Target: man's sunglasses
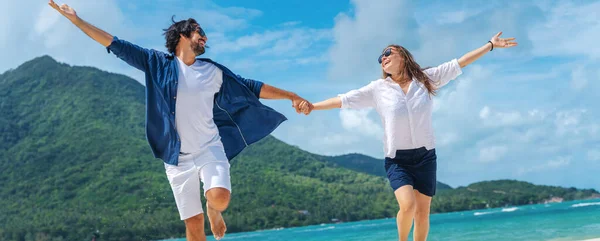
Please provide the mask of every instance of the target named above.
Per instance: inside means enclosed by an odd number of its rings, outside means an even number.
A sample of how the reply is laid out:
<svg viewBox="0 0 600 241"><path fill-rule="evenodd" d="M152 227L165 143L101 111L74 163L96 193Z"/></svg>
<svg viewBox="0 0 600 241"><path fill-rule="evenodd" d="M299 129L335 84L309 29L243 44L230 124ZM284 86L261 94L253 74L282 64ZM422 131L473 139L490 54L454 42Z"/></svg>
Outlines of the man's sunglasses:
<svg viewBox="0 0 600 241"><path fill-rule="evenodd" d="M206 35L204 31L201 27L197 27L196 31L201 37L205 37Z"/></svg>
<svg viewBox="0 0 600 241"><path fill-rule="evenodd" d="M379 56L378 61L380 65L382 63L382 59L385 55L385 57L389 57L390 56L392 52L391 53L391 48L387 48L384 52L384 53Z"/></svg>

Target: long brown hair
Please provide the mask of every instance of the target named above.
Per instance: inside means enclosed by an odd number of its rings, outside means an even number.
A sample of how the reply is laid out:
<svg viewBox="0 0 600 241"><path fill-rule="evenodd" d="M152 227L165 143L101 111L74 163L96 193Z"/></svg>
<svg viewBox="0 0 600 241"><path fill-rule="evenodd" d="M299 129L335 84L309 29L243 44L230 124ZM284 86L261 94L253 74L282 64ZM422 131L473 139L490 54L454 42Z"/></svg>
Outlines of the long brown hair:
<svg viewBox="0 0 600 241"><path fill-rule="evenodd" d="M401 73L407 73L408 77L412 79L412 77L416 79L424 85L430 95L436 95L437 89L433 86L432 81L423 71L428 68L421 68L419 64L415 61L412 55L408 50L403 47L399 45L388 45L384 50L391 47L397 50L401 56L404 61L403 70L402 68ZM383 74L383 78L386 78L391 75L382 70Z"/></svg>

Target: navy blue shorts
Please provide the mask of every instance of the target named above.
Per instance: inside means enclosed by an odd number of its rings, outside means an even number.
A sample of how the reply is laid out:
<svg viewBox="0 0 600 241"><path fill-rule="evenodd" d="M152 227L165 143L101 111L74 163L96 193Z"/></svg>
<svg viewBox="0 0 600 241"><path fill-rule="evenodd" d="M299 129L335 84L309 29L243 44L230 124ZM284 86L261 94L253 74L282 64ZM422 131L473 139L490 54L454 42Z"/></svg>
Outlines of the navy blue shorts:
<svg viewBox="0 0 600 241"><path fill-rule="evenodd" d="M436 189L436 174L437 166L435 149L428 150L424 147L416 149L404 150L396 150L396 158L385 158L385 168L390 184L394 191L405 185L412 185L414 189L425 195L432 197L435 195Z"/></svg>

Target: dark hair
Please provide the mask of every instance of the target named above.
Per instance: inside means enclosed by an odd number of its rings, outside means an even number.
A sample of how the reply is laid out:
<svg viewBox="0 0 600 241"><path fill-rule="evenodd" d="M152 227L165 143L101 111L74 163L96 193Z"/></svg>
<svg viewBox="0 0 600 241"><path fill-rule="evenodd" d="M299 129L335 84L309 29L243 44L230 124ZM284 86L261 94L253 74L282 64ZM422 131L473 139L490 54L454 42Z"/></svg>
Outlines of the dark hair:
<svg viewBox="0 0 600 241"><path fill-rule="evenodd" d="M410 79L415 78L424 85L430 95L436 95L436 88L432 85L432 80L422 71L429 68L421 68L419 64L415 61L411 53L405 48L399 45L388 45L384 50L391 47L397 50L404 61L403 70L402 68L401 73L406 73ZM383 71L383 79L391 75Z"/></svg>
<svg viewBox="0 0 600 241"><path fill-rule="evenodd" d="M191 18L175 22L174 18L175 16L173 15L171 20L173 24L167 29L163 29L166 42L165 46L169 53L175 53L177 45L178 45L181 35L183 35L187 37L191 37L192 32L196 31L196 30L199 25L195 19Z"/></svg>

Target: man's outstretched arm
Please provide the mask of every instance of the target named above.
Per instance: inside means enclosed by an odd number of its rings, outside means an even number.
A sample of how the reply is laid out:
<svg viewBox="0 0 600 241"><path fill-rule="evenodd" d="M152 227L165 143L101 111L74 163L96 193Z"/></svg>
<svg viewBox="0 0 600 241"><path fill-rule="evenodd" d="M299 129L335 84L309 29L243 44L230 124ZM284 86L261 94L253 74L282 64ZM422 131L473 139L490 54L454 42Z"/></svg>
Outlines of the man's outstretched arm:
<svg viewBox="0 0 600 241"><path fill-rule="evenodd" d="M149 70L149 63L155 55L153 51L144 48L123 40L118 39L110 34L90 24L78 17L74 9L65 4L58 6L53 0L49 0L49 5L72 22L75 25L91 38L110 50L112 52L119 58L126 62L130 65L140 70L145 72Z"/></svg>
<svg viewBox="0 0 600 241"><path fill-rule="evenodd" d="M292 101L292 107L295 108L297 113L301 113L300 106L301 102L307 102L308 106L308 109L312 110L312 104L296 94L288 91L271 86L267 84L263 84L260 91L260 98L267 99L288 99ZM309 112L304 114L307 114L311 111L307 111Z"/></svg>
<svg viewBox="0 0 600 241"><path fill-rule="evenodd" d="M110 45L113 40L113 36L110 34L88 23L77 16L76 11L72 8L65 4L58 6L53 0L49 0L49 5L72 22L76 26L80 29L87 35L102 45L106 47Z"/></svg>

